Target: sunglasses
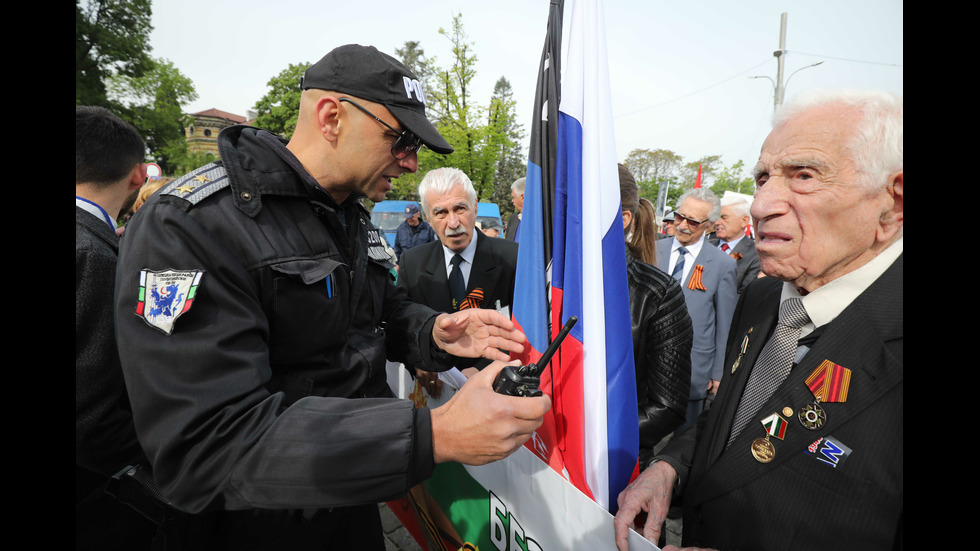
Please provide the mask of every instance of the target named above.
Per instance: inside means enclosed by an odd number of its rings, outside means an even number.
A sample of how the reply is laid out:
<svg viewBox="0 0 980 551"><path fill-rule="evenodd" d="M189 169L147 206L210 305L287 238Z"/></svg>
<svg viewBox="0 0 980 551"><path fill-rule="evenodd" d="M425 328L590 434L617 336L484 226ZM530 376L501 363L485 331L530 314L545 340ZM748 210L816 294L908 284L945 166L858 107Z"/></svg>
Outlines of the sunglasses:
<svg viewBox="0 0 980 551"><path fill-rule="evenodd" d="M394 128L349 98L340 98L340 101L349 103L387 128L397 135L398 137L391 147L391 154L395 159L400 160L417 151L421 148L422 144L421 139L408 130L399 131Z"/></svg>
<svg viewBox="0 0 980 551"><path fill-rule="evenodd" d="M675 225L679 226L681 222L686 221L690 227L695 227L700 225L707 221L707 219L699 221L685 216L679 213L675 213Z"/></svg>

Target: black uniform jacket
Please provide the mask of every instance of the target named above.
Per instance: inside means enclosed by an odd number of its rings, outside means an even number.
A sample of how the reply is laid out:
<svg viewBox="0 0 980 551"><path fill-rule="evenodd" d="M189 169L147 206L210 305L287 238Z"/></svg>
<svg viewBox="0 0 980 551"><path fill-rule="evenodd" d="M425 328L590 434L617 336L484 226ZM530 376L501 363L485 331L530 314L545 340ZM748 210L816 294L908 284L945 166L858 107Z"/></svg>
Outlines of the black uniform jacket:
<svg viewBox="0 0 980 551"><path fill-rule="evenodd" d="M209 509L318 508L379 502L398 497L433 472L429 410L415 409L410 401L393 399L385 381L385 356L401 361L428 362L435 311L413 302L391 283L382 244L365 208L353 198L338 206L312 179L278 137L251 127L230 127L219 135L220 165L210 164L170 184L143 206L129 224L122 242L117 278L116 311L121 360L133 406L137 431L163 494L187 512ZM170 334L137 313L147 311L150 289L141 290L141 274L170 271L202 272L191 305L174 320ZM443 370L453 363L442 353Z"/></svg>

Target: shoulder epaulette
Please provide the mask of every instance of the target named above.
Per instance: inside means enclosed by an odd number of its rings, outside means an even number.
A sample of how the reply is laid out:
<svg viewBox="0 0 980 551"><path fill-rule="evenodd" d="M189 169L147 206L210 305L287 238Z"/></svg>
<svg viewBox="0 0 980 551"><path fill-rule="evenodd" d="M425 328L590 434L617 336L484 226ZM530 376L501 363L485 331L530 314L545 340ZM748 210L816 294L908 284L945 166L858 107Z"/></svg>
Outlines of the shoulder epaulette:
<svg viewBox="0 0 980 551"><path fill-rule="evenodd" d="M192 204L196 204L212 194L230 185L230 183L226 169L218 162L212 162L176 179L160 190L159 195L172 195L188 201Z"/></svg>

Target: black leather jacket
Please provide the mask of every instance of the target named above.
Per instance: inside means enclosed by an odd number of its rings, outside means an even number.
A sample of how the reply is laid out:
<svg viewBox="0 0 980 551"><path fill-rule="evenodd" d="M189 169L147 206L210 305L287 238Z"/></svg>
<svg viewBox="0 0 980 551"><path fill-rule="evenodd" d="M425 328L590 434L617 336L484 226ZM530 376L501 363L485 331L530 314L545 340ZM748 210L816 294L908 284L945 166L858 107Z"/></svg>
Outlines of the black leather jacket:
<svg viewBox="0 0 980 551"><path fill-rule="evenodd" d="M653 455L653 447L665 436L680 426L685 417L691 380L691 350L693 338L693 328L679 283L660 269L637 260L627 252L627 264L637 391L640 439L639 459L641 467L645 467Z"/></svg>

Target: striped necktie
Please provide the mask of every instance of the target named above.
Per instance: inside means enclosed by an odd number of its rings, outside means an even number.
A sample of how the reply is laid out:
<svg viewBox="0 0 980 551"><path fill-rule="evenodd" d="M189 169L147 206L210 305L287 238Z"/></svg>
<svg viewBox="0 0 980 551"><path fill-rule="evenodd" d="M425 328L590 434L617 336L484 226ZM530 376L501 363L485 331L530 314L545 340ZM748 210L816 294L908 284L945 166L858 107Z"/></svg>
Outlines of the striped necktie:
<svg viewBox="0 0 980 551"><path fill-rule="evenodd" d="M766 343L750 375L735 415L728 445L734 440L790 373L797 349L802 326L810 320L800 298L791 298L784 301L780 306L778 323L774 333Z"/></svg>
<svg viewBox="0 0 980 551"><path fill-rule="evenodd" d="M680 247L678 250L678 258L675 265L671 275L679 282L683 283L683 275L685 260L685 256L687 253L687 249L684 247Z"/></svg>

